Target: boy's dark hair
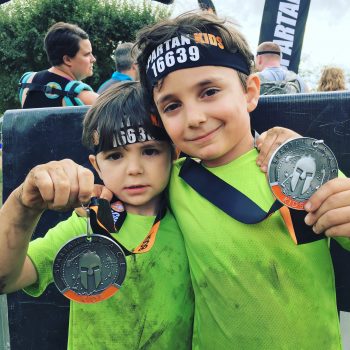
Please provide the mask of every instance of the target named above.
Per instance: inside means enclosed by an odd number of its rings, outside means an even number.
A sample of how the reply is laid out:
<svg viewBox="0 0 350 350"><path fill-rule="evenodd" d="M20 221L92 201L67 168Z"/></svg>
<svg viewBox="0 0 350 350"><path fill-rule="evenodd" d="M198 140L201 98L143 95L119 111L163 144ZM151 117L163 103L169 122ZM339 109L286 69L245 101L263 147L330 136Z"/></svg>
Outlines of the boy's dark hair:
<svg viewBox="0 0 350 350"><path fill-rule="evenodd" d="M130 81L114 84L100 95L85 115L83 122L83 130L82 139L83 145L91 150L95 150L98 143L98 152L107 151L114 148L113 141L115 137L120 138L123 130L128 122L132 127L142 126L147 133L157 139L157 135L160 133L166 137L166 141L170 140L162 129L155 126L152 122L149 110L145 104L143 98L143 92L139 82Z"/></svg>
<svg viewBox="0 0 350 350"><path fill-rule="evenodd" d="M227 50L231 52L240 52L246 60L251 73L254 65L254 57L245 38L237 29L234 24L224 19L219 19L216 15L205 12L198 13L188 12L177 17L164 20L154 25L143 28L137 34L136 46L141 51L138 57L139 70L140 74L140 80L146 95L146 99L153 100L153 88L148 84L146 70L148 59L153 50L161 44L175 36L198 33L196 32L216 32L223 40L224 45ZM237 72L243 88L246 89L246 83L247 75L241 72Z"/></svg>
<svg viewBox="0 0 350 350"><path fill-rule="evenodd" d="M80 41L84 39L89 39L88 34L78 26L70 23L59 22L51 26L48 31L44 39L44 48L46 52L48 60L52 66L56 66L63 63L63 58L66 54L70 57L74 57L80 49Z"/></svg>

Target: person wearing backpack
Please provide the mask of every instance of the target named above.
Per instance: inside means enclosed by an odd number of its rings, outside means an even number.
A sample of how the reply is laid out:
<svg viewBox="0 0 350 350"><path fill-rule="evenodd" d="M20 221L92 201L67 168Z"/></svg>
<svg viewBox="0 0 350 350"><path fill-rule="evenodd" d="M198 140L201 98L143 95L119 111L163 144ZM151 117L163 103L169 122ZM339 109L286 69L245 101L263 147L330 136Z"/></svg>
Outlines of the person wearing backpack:
<svg viewBox="0 0 350 350"><path fill-rule="evenodd" d="M80 81L93 75L93 64L97 61L92 53L92 47L87 33L82 29L76 25L62 22L58 22L49 28L44 40L44 46L51 68L38 72L27 72L23 74L19 82L19 97L22 108L39 108L84 105L90 105L94 102L98 95L91 87Z"/></svg>
<svg viewBox="0 0 350 350"><path fill-rule="evenodd" d="M263 42L258 46L255 61L256 69L260 78L261 83L260 88L260 95L292 94L308 92L308 87L301 77L295 73L286 69L287 68L281 66L281 49L279 45L273 42Z"/></svg>

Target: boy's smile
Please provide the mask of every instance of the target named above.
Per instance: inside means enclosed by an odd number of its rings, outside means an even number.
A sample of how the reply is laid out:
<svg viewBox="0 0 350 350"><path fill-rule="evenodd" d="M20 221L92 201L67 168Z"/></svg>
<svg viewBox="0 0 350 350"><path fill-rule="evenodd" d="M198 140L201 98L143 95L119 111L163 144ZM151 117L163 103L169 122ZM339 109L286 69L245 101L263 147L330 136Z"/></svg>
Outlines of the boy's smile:
<svg viewBox="0 0 350 350"><path fill-rule="evenodd" d="M247 92L244 91L236 71L230 68L213 66L203 66L199 67L178 70L167 75L158 87L154 88L154 99L165 128L172 140L179 149L192 156L202 159L207 166L219 166L227 163L243 154L253 147L253 139L250 132L250 125L249 112L255 108L259 98L259 87L258 78L254 76L249 77L247 83Z"/></svg>
<svg viewBox="0 0 350 350"><path fill-rule="evenodd" d="M124 204L128 212L144 215L155 215L158 208L159 199L161 194L167 185L170 173L171 163L172 162L170 146L167 141L153 141L139 142L117 147L109 151L97 153L97 156L90 155L90 160L107 188L115 194Z"/></svg>

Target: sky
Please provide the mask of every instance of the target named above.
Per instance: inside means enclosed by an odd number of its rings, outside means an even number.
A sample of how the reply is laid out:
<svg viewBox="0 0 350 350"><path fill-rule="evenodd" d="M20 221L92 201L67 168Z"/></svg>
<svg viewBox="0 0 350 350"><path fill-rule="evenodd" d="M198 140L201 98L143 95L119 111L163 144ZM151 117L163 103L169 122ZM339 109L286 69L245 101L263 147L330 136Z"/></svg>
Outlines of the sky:
<svg viewBox="0 0 350 350"><path fill-rule="evenodd" d="M324 65L336 65L342 68L350 75L350 11L349 0L311 0L309 12L307 20L301 57L300 72L302 75L303 70L310 68L314 69L316 76ZM240 25L241 30L247 39L254 54L255 53L259 37L262 16L265 0L212 0L216 9L218 16L224 16L230 18ZM173 16L189 10L198 9L198 4L197 0L174 0L173 9Z"/></svg>

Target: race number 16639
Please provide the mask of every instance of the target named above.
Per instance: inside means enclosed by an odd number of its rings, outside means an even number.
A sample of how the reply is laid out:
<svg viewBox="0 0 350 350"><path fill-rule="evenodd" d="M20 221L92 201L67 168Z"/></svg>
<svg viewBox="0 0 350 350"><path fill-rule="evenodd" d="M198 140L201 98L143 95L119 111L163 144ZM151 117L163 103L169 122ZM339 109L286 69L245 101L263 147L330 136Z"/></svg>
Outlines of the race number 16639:
<svg viewBox="0 0 350 350"><path fill-rule="evenodd" d="M199 50L197 46L190 46L186 48L184 47L177 48L174 52L173 50L169 51L163 56L158 57L154 63L151 66L154 76L156 77L166 69L171 67L178 63L182 64L188 61L188 60L193 61L198 61L200 57Z"/></svg>

